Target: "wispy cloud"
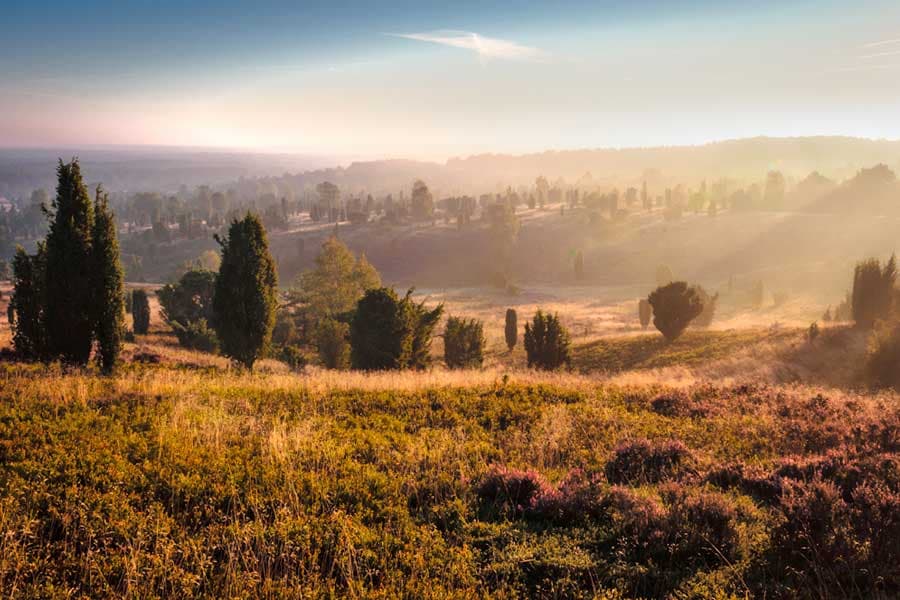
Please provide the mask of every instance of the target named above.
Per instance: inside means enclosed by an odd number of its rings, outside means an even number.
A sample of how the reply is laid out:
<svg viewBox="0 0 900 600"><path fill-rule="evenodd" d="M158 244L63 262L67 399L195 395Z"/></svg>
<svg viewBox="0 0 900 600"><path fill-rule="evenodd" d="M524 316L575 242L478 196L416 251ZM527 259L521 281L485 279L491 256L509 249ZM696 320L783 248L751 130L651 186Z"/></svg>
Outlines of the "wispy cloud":
<svg viewBox="0 0 900 600"><path fill-rule="evenodd" d="M868 64L870 65L847 66L829 69L825 72L852 72L865 71L886 70L897 69L900 65L896 64Z"/></svg>
<svg viewBox="0 0 900 600"><path fill-rule="evenodd" d="M878 58L883 57L900 55L900 49L894 50L876 53L865 55L860 56L859 58L864 59Z"/></svg>
<svg viewBox="0 0 900 600"><path fill-rule="evenodd" d="M900 44L900 38L894 39L884 40L868 43L862 46L864 48L874 48L883 46L896 44Z"/></svg>
<svg viewBox="0 0 900 600"><path fill-rule="evenodd" d="M473 51L483 60L490 59L519 60L545 61L549 58L545 52L537 48L526 46L512 41L488 37L472 32L448 30L415 33L393 33L388 35L413 40L433 43Z"/></svg>

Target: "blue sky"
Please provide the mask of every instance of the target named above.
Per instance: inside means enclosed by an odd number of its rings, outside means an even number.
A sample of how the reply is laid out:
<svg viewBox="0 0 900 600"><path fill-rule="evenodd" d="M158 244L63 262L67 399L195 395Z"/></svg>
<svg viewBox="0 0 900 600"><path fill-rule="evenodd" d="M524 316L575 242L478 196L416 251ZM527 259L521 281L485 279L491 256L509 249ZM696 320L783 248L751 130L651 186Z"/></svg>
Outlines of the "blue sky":
<svg viewBox="0 0 900 600"><path fill-rule="evenodd" d="M245 148L366 157L394 156L433 158L487 151L523 152L554 148L682 144L745 136L838 134L899 138L900 129L900 3L894 2L622 2L327 2L23 2L0 1L0 146L143 144Z"/></svg>

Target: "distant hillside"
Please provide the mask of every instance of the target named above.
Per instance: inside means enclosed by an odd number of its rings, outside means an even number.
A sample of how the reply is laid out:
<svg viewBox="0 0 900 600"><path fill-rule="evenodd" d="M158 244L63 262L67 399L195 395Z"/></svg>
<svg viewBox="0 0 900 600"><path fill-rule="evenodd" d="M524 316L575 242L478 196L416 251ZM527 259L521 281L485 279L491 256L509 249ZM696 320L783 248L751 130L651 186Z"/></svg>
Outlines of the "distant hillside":
<svg viewBox="0 0 900 600"><path fill-rule="evenodd" d="M74 156L78 156L89 184L102 183L107 190L114 192L150 191L164 193L176 192L181 184L192 188L199 185L223 185L240 179L282 174L300 169L310 169L337 162L335 158L182 148L113 146L101 148L0 149L0 195L26 197L36 188L54 190L56 183L56 167L59 159L68 160Z"/></svg>
<svg viewBox="0 0 900 600"><path fill-rule="evenodd" d="M548 151L526 155L486 154L451 159L444 163L397 159L355 162L345 166L334 166L341 160L331 157L171 148L112 147L103 149L61 149L27 150L0 149L0 196L26 195L38 187L53 189L56 159L79 155L90 183L102 182L110 192L156 191L171 194L181 185L192 187L208 183L218 188L256 188L252 181L275 183L280 190L290 188L298 192L327 180L339 185L345 192L394 193L410 186L415 179L423 179L437 196L492 192L508 185L532 185L539 174L552 181L561 177L570 182L587 181L600 185L636 185L645 179L652 188L726 177L747 180L761 180L773 168L798 181L814 170L833 180L845 180L861 168L882 163L893 169L900 169L900 142L846 137L814 137L780 138L757 137L692 146Z"/></svg>
<svg viewBox="0 0 900 600"><path fill-rule="evenodd" d="M823 196L811 206L816 210L824 212L847 213L862 213L870 215L900 215L900 185L894 172L885 165L881 164L867 169L863 169L855 176Z"/></svg>
<svg viewBox="0 0 900 600"><path fill-rule="evenodd" d="M448 160L445 164L400 160L356 162L348 166L299 173L284 178L297 189L328 180L350 191L390 192L410 185L416 177L425 180L431 189L443 195L488 193L507 185L532 185L536 176L543 175L552 181L561 177L572 183L586 176L596 184L620 185L647 180L653 187L725 177L759 180L770 170L779 170L798 181L815 170L831 179L846 179L862 167L883 163L895 168L900 167L900 142L843 137L758 138L717 142L699 146L682 146L647 148L564 150L522 155L486 154Z"/></svg>

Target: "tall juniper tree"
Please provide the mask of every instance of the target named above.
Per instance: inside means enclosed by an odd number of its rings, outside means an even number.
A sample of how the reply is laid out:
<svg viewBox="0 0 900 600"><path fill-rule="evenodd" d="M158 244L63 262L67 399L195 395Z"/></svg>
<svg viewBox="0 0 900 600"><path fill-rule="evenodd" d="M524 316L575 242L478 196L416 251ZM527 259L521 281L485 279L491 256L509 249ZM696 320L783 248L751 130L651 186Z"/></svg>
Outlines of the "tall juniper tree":
<svg viewBox="0 0 900 600"><path fill-rule="evenodd" d="M142 289L136 289L131 293L132 303L133 329L135 334L144 335L148 333L150 322L150 310L148 297L146 291Z"/></svg>
<svg viewBox="0 0 900 600"><path fill-rule="evenodd" d="M512 352L518 341L517 314L516 309L510 308L506 310L505 319L505 326L504 330L505 340L509 351Z"/></svg>
<svg viewBox="0 0 900 600"><path fill-rule="evenodd" d="M92 283L94 298L94 330L98 345L98 359L104 373L112 373L121 350L124 333L124 278L121 266L115 219L109 207L108 196L98 186L95 198L92 249L93 258L92 273Z"/></svg>
<svg viewBox="0 0 900 600"><path fill-rule="evenodd" d="M28 255L21 246L17 247L13 263L13 278L14 290L10 300L8 317L13 331L13 342L17 353L24 358L34 360L47 358L48 346L44 321L46 302L45 276L46 260L46 248L44 242L39 242L36 255Z"/></svg>
<svg viewBox="0 0 900 600"><path fill-rule="evenodd" d="M277 274L274 260L269 252L266 232L258 216L248 213L241 221L232 221L226 239L216 238L222 248L222 259L213 300L214 325L224 354L248 368L262 355L270 343L275 321L277 305Z"/></svg>
<svg viewBox="0 0 900 600"><path fill-rule="evenodd" d="M88 363L92 347L95 311L92 284L92 242L94 219L94 208L83 180L78 160L74 159L66 165L60 160L57 170L58 178L57 194L48 211L50 226L46 241L46 307L44 318L50 354L66 363L84 365Z"/></svg>

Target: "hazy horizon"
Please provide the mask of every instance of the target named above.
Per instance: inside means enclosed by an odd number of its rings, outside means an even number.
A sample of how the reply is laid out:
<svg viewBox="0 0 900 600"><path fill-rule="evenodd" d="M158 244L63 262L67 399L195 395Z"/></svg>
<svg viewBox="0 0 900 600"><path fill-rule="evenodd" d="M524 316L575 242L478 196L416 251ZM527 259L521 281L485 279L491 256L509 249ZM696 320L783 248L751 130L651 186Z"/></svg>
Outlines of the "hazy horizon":
<svg viewBox="0 0 900 600"><path fill-rule="evenodd" d="M417 157L391 153L362 155L342 154L319 154L279 148L258 148L153 144L97 144L25 145L0 145L0 152L45 153L57 153L74 152L76 157L79 152L170 153L200 153L239 156L266 156L314 160L317 165L309 168L338 168L361 162L409 161L444 165L451 161L494 156L503 156L517 158L553 153L695 149L731 143L738 143L756 141L829 140L843 140L880 143L899 143L900 138L855 136L838 134L822 134L805 136L776 136L762 135L731 138L712 139L695 143L647 145L550 147L519 152L513 151L508 152L486 149L478 152L451 154L431 157ZM875 166L876 161L858 166Z"/></svg>
<svg viewBox="0 0 900 600"><path fill-rule="evenodd" d="M677 6L655 1L621 5L616 2L495 5L476 3L406 7L396 4L369 6L362 2L289 4L265 1L250 15L236 2L122 6L106 2L86 2L74 16L60 3L6 7L5 45L15 50L0 57L0 147L154 146L358 157L438 160L483 153L528 153L554 149L647 147L693 145L735 138L834 135L900 139L900 109L893 100L900 90L900 6L879 0L851 6L836 2L765 2L749 7L733 2L698 1Z"/></svg>

